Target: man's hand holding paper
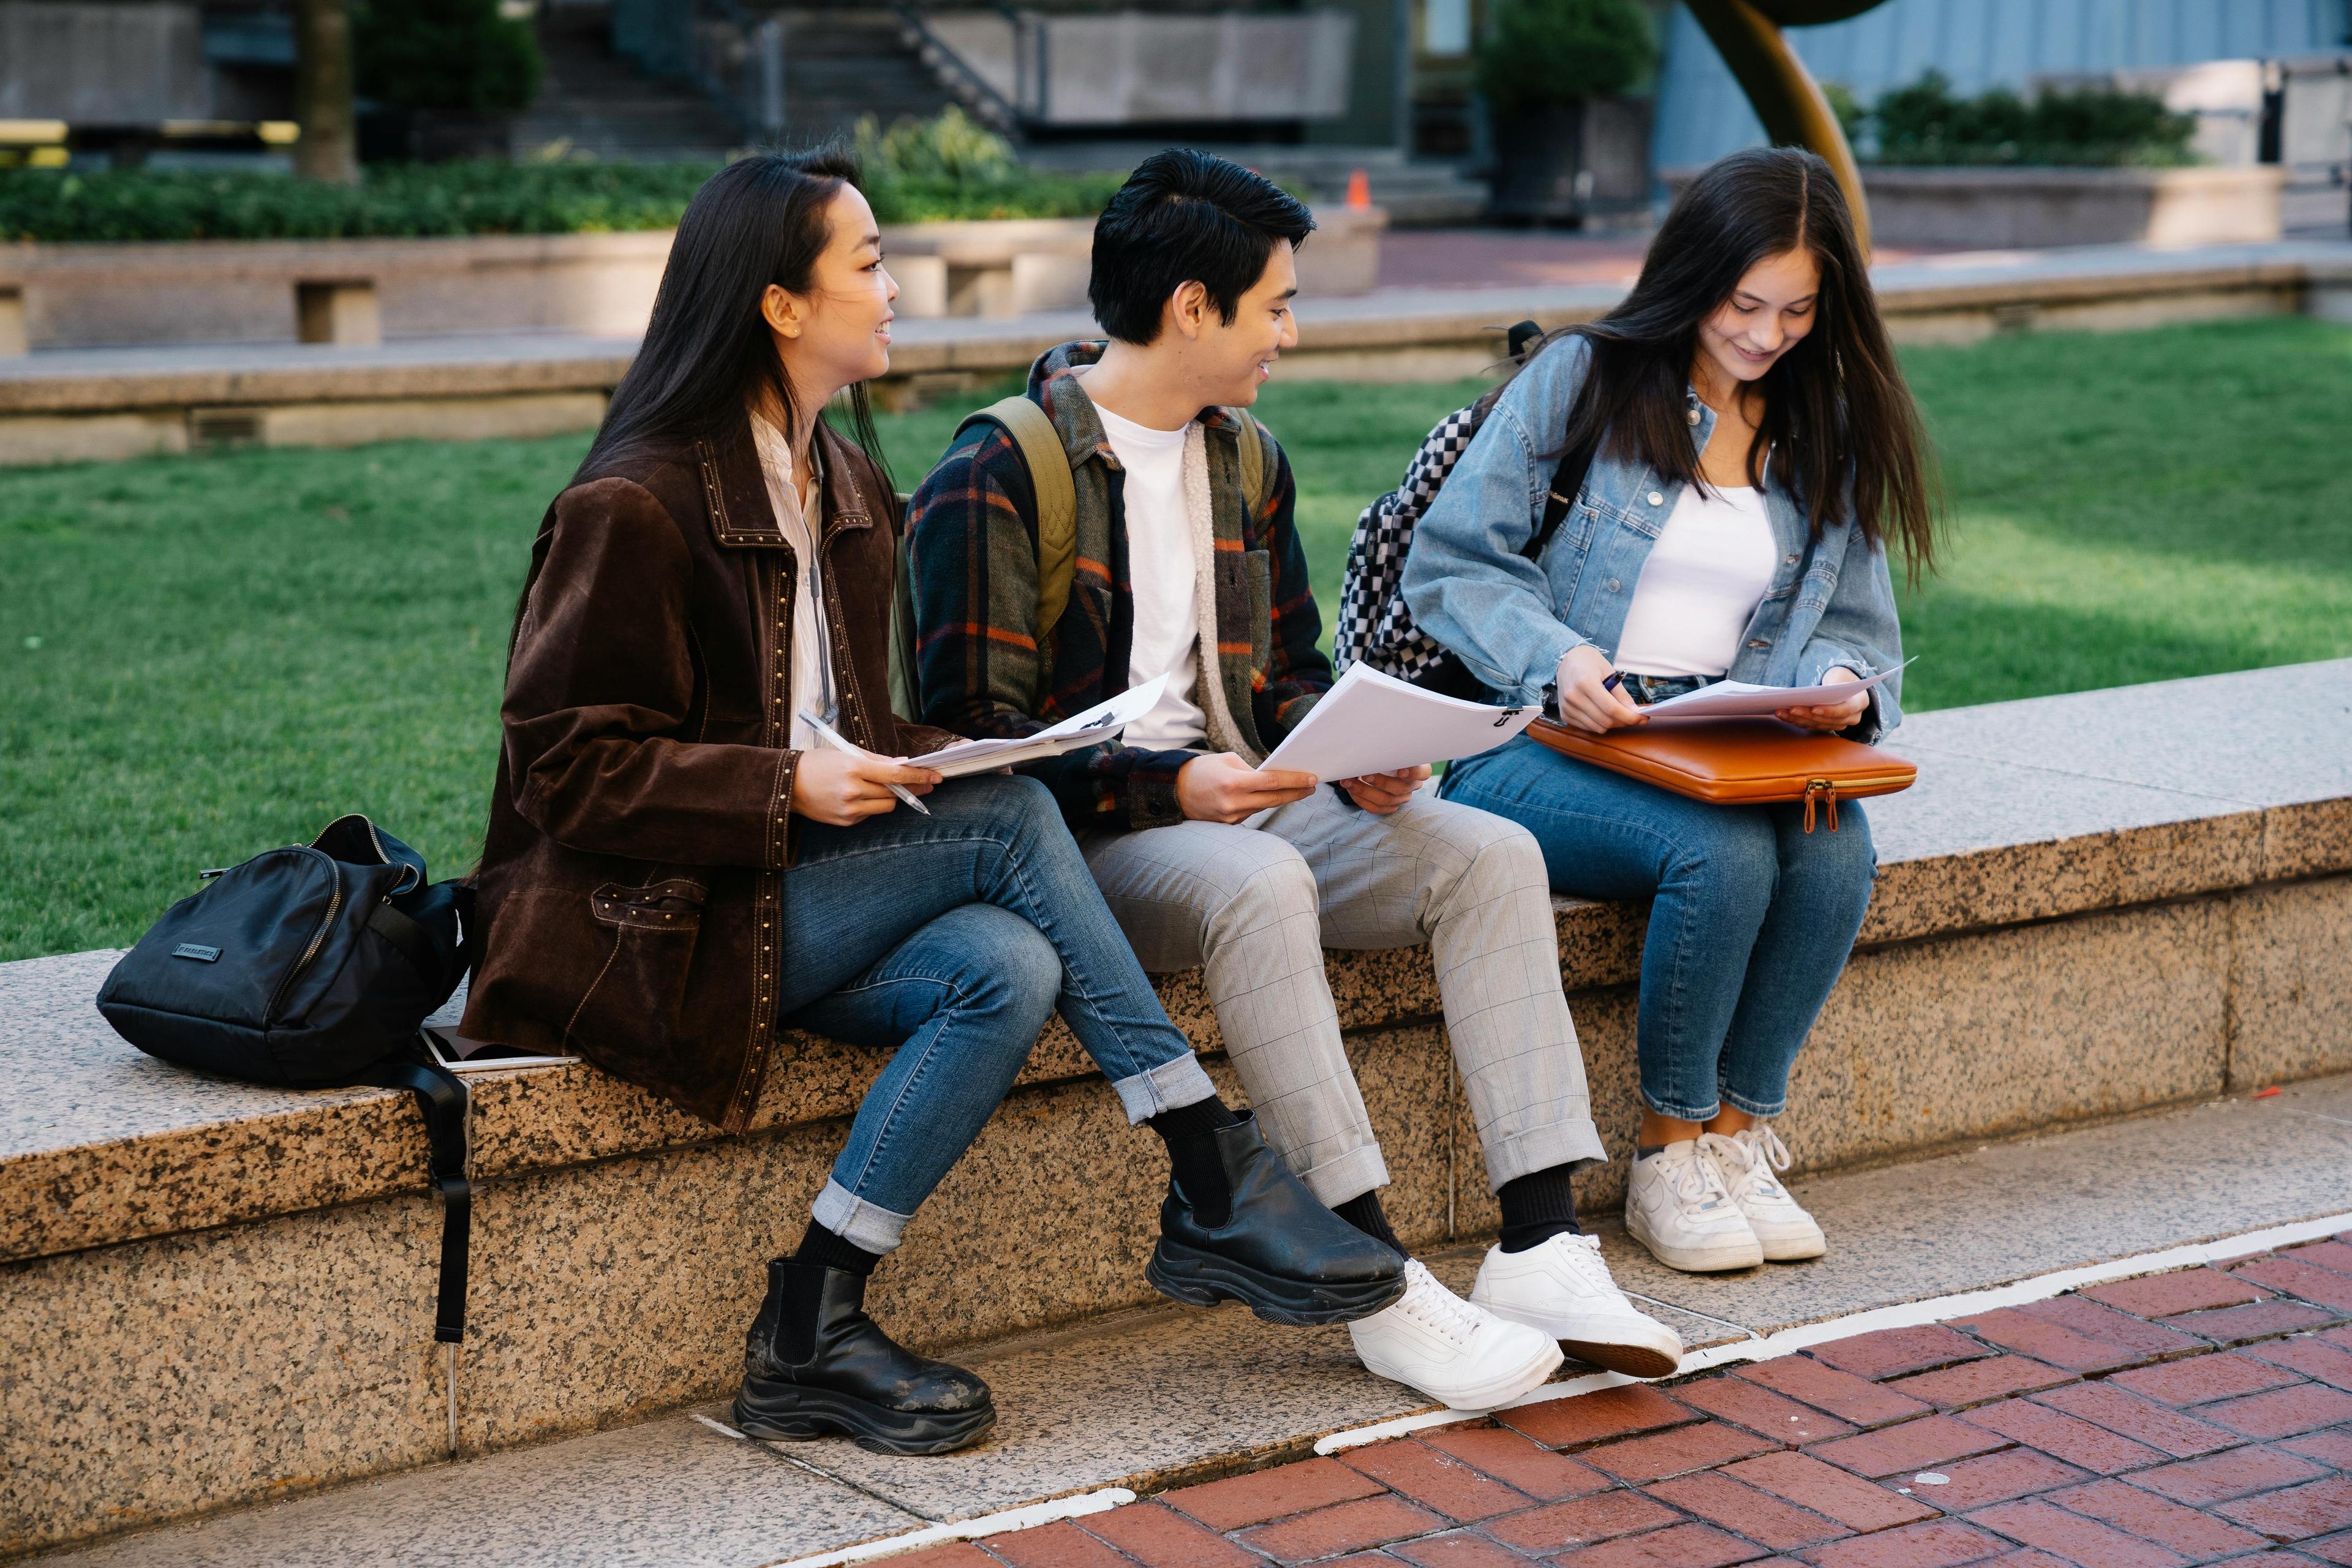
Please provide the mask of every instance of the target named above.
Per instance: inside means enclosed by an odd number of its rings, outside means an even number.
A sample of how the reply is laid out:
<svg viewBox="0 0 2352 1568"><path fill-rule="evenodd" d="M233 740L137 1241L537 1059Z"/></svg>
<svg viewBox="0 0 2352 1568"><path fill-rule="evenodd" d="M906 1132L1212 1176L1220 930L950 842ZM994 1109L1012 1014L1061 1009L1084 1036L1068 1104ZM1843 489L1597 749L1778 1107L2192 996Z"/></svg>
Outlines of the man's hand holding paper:
<svg viewBox="0 0 2352 1568"><path fill-rule="evenodd" d="M1360 664L1352 665L1265 761L1265 770L1286 769L1345 783L1350 796L1372 811L1394 810L1434 763L1478 754L1514 738L1539 712L1538 708L1498 708L1428 692Z"/></svg>
<svg viewBox="0 0 2352 1568"><path fill-rule="evenodd" d="M1223 752L1195 758L1178 771L1176 785L1178 802L1188 819L1238 824L1259 812L1303 799L1317 788L1318 781L1313 773L1286 770L1253 769L1239 753Z"/></svg>

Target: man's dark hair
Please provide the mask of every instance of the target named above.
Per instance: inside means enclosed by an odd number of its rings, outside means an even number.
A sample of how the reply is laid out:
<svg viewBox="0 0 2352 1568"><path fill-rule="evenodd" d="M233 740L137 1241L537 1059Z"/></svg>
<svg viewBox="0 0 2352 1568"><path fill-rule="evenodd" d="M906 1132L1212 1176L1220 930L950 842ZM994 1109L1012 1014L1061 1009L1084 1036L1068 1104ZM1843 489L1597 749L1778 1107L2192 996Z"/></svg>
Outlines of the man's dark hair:
<svg viewBox="0 0 2352 1568"><path fill-rule="evenodd" d="M1168 149L1144 161L1110 200L1095 227L1088 295L1097 321L1112 339L1146 345L1160 335L1162 304L1187 281L1200 281L1225 324L1234 322L1242 297L1260 281L1276 241L1301 245L1316 225L1307 205L1254 171L1192 149Z"/></svg>

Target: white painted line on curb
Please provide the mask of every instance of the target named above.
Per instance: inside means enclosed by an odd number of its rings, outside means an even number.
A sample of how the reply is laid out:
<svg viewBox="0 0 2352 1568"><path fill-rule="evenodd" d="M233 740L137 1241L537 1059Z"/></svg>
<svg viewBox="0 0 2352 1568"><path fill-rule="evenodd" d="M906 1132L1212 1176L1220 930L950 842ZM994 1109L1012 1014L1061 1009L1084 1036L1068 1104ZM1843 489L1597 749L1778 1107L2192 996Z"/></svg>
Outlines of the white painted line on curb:
<svg viewBox="0 0 2352 1568"><path fill-rule="evenodd" d="M946 1542L969 1540L1095 1514L1136 1500L1136 1494L1124 1487L1111 1487L1070 1497L1033 1503L991 1514L933 1526L812 1556L791 1559L778 1564L774 1568L835 1568L870 1562Z"/></svg>
<svg viewBox="0 0 2352 1568"><path fill-rule="evenodd" d="M2081 1287L2221 1260L2331 1236L2352 1226L2352 1210L2343 1213L2130 1256L2104 1263L2051 1271L2001 1286L1935 1297L1799 1325L1771 1334L1710 1347L1685 1355L1676 1373L1682 1375L1737 1363L1769 1360L1831 1341L1892 1328L1916 1326L2047 1299ZM1486 1413L1436 1409L1331 1434L1316 1443L1317 1454L1328 1455L1413 1432L1484 1417ZM1638 1381L1617 1373L1596 1373L1536 1389L1503 1408L1520 1408Z"/></svg>
<svg viewBox="0 0 2352 1568"><path fill-rule="evenodd" d="M1775 1359L1819 1343L1891 1328L1918 1326L2050 1298L2085 1286L2213 1262L2327 1237L2352 1226L2352 1210L2328 1215L2125 1257L2108 1262L2051 1271L2000 1286L1869 1310L1695 1352L1683 1357L1677 1376L1736 1363ZM1137 1500L1131 1489L1114 1486L778 1563L773 1568L845 1568L948 1542L968 1540L1097 1513ZM1328 1435L1313 1445L1316 1455L1325 1456L1423 1430L1485 1418L1493 1413L1439 1409L1424 1411ZM1518 1408L1640 1382L1623 1374L1598 1372L1537 1389L1502 1408ZM695 1417L726 1433L729 1429L705 1417Z"/></svg>

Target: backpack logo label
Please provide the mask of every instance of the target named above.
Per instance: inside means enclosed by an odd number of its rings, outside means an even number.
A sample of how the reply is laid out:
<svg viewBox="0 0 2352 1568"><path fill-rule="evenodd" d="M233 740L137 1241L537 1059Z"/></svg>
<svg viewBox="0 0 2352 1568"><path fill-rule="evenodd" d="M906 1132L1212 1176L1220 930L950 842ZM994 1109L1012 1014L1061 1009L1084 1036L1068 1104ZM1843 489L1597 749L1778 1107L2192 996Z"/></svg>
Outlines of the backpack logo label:
<svg viewBox="0 0 2352 1568"><path fill-rule="evenodd" d="M189 942L178 944L173 951L173 956L208 963L216 962L221 955L221 948L197 943Z"/></svg>

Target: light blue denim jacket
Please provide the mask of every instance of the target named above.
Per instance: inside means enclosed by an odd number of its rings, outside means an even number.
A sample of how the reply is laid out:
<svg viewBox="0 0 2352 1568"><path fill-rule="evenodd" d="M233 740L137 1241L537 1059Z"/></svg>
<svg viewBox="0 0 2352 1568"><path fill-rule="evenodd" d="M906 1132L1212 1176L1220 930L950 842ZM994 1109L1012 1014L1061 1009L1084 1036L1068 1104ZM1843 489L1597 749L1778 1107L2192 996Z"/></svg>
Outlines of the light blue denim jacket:
<svg viewBox="0 0 2352 1568"><path fill-rule="evenodd" d="M1455 654L1509 706L1543 702L1564 654L1588 641L1613 659L1643 566L1683 489L1639 462L1607 457L1595 459L1575 504L1537 562L1519 554L1538 527L1571 405L1583 379L1591 349L1581 338L1569 337L1546 347L1507 388L1415 529L1402 587L1418 626ZM1765 496L1779 557L1770 586L1751 620L1727 678L1759 684L1813 685L1833 666L1871 676L1901 662L1900 634L1885 552L1867 545L1851 521L1831 522L1817 543L1796 500L1777 488ZM1899 724L1899 674L1872 690L1872 708L1848 734L1869 742ZM1717 418L1692 393L1693 439L1703 449Z"/></svg>

